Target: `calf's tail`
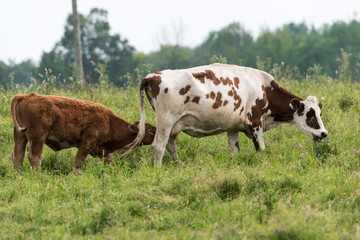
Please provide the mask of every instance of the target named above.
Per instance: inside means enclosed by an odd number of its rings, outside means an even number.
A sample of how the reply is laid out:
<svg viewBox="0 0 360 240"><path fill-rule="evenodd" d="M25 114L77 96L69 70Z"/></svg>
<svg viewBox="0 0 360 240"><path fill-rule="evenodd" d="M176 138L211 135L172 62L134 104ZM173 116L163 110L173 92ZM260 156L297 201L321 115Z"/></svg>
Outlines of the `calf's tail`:
<svg viewBox="0 0 360 240"><path fill-rule="evenodd" d="M145 135L145 119L144 100L144 96L145 86L146 82L144 81L143 80L140 86L140 92L141 112L141 118L138 127L138 132L137 136L132 143L128 144L123 148L128 149L125 153L120 156L120 158L127 155L140 145Z"/></svg>
<svg viewBox="0 0 360 240"><path fill-rule="evenodd" d="M23 101L23 95L18 95L13 98L11 104L11 114L13 121L15 129L16 129L20 132L22 132L26 131L27 127L20 127L18 121L17 122L16 111L17 105L22 99Z"/></svg>

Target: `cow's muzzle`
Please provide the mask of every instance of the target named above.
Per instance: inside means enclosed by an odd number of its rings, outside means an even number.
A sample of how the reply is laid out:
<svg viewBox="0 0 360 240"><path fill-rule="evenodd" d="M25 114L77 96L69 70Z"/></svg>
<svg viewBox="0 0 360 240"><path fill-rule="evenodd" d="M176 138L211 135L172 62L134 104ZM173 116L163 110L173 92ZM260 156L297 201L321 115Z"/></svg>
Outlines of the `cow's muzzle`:
<svg viewBox="0 0 360 240"><path fill-rule="evenodd" d="M313 134L313 139L314 141L318 141L327 137L327 132L321 132L321 135L320 136L316 135Z"/></svg>

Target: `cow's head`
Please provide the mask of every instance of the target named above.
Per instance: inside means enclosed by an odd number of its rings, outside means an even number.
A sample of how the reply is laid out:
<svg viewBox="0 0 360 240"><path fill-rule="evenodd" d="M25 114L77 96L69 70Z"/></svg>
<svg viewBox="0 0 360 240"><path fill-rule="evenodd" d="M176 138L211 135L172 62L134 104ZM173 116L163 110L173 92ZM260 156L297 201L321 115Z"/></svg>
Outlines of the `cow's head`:
<svg viewBox="0 0 360 240"><path fill-rule="evenodd" d="M141 145L149 145L153 142L156 130L156 127L155 127L148 123L145 123L145 135L142 141ZM134 123L129 125L129 127L130 131L137 134L139 130L138 125L139 125L139 121L135 121Z"/></svg>
<svg viewBox="0 0 360 240"><path fill-rule="evenodd" d="M293 117L296 124L304 133L311 137L316 141L325 138L329 132L325 128L321 119L321 115L322 111L321 110L323 105L320 101L319 103L316 98L310 95L308 98L302 101L301 99L297 98L292 99L290 103L290 107L295 111Z"/></svg>

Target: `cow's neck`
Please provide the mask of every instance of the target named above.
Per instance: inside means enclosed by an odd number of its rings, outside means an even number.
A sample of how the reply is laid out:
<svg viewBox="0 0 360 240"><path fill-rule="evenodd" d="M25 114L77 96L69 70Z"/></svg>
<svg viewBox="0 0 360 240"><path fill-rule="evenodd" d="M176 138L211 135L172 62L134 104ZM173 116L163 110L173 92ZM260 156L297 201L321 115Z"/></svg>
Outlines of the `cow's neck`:
<svg viewBox="0 0 360 240"><path fill-rule="evenodd" d="M113 148L119 149L124 146L130 143L136 138L137 134L130 131L129 127L130 123L121 118L117 117L114 117L111 122L110 131L112 131L111 135L112 137L111 142L112 140Z"/></svg>
<svg viewBox="0 0 360 240"><path fill-rule="evenodd" d="M293 98L298 98L302 100L304 99L300 98L288 91L279 86L275 81L271 81L271 87L265 88L266 93L269 104L269 108L271 112L271 118L272 116L274 122L278 123L291 122L293 121L294 110L290 108L290 103Z"/></svg>

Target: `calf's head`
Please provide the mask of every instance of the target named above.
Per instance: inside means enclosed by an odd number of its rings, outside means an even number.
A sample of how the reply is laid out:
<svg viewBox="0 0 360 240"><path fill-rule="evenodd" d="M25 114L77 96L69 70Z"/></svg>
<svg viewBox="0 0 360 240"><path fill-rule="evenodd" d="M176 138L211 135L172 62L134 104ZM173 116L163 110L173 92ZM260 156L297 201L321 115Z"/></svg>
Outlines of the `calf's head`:
<svg viewBox="0 0 360 240"><path fill-rule="evenodd" d="M325 128L321 118L322 111L321 110L323 105L320 101L319 103L316 98L310 95L308 98L302 101L301 99L297 98L292 99L290 103L290 107L295 111L293 117L296 124L305 134L311 137L316 141L325 138L329 132Z"/></svg>
<svg viewBox="0 0 360 240"><path fill-rule="evenodd" d="M155 127L148 123L145 123L145 135L142 141L141 145L149 145L153 142L156 130L156 127ZM129 127L130 131L136 134L137 134L139 130L138 125L139 125L139 121L135 121L135 122L129 125Z"/></svg>

